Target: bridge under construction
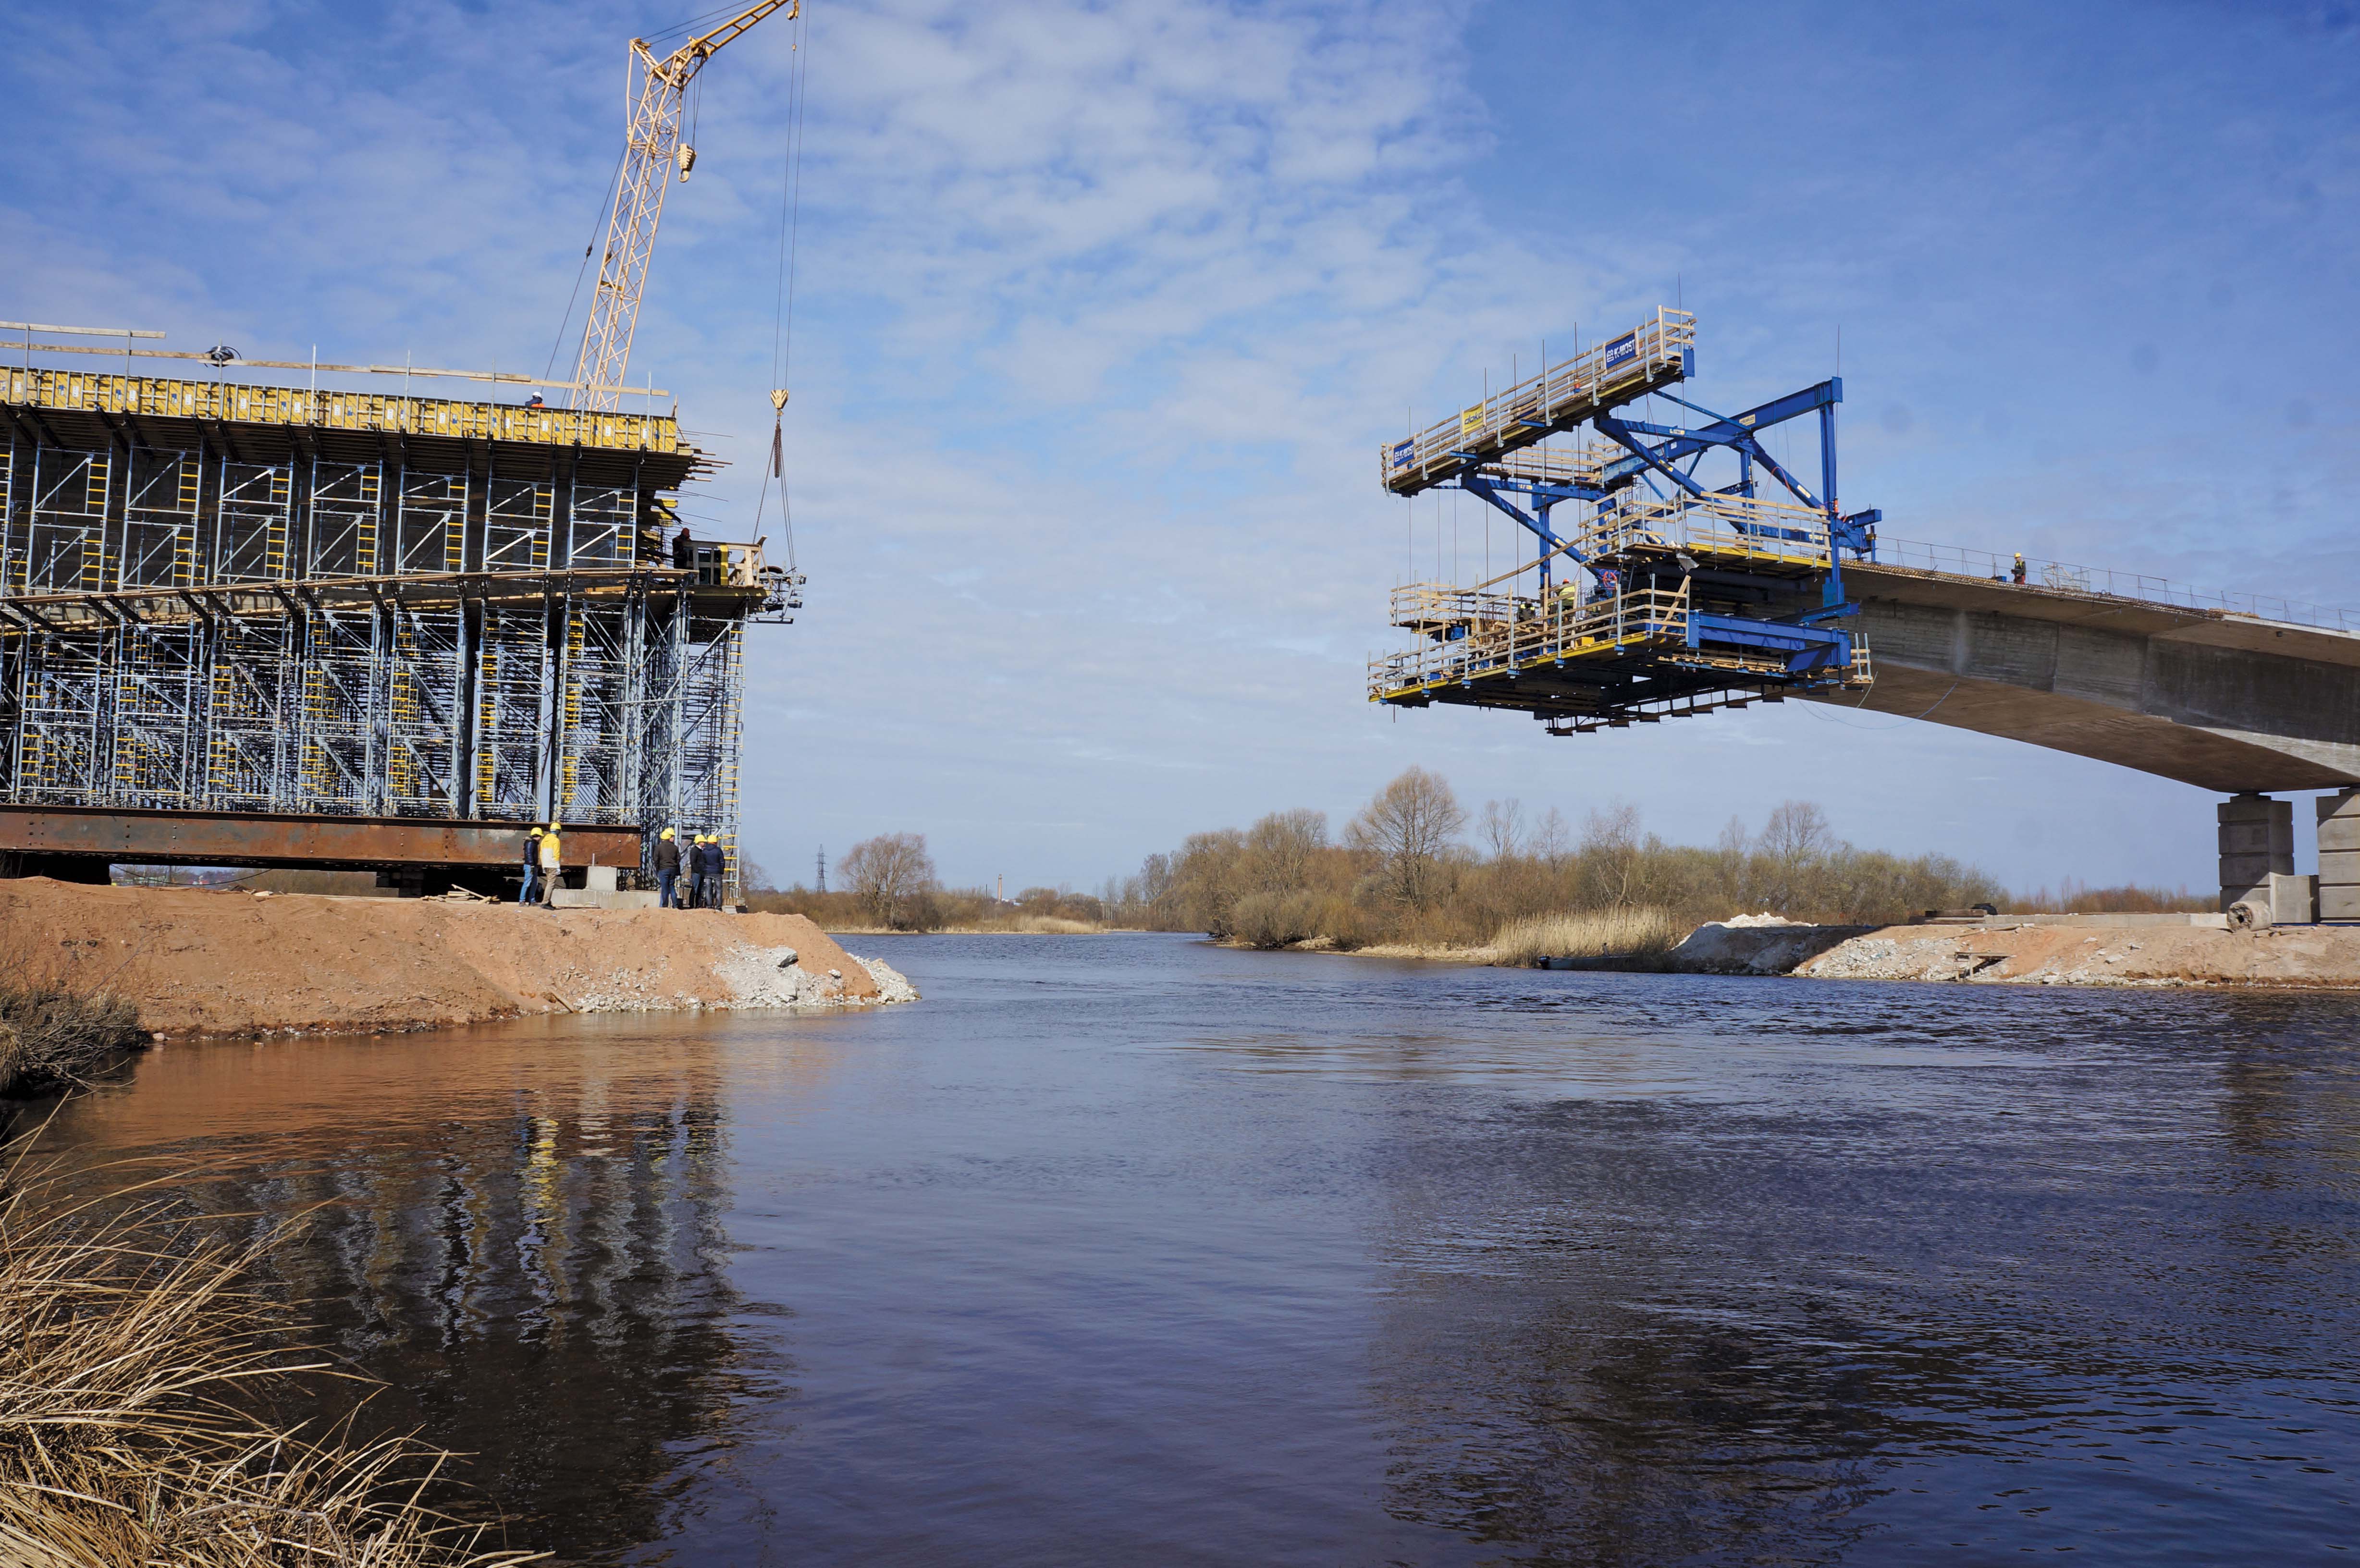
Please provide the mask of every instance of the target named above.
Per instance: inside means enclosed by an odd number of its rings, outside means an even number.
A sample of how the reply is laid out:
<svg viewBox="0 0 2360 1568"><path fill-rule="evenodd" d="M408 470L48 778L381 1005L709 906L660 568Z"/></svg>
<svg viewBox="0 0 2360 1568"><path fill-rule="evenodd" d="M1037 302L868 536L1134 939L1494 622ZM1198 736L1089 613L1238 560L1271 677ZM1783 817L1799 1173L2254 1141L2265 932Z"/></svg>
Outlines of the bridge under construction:
<svg viewBox="0 0 2360 1568"><path fill-rule="evenodd" d="M672 824L735 843L744 626L788 609L794 583L754 546L694 543L675 561L676 491L711 466L668 416L15 367L0 377L0 850L21 869L95 877L110 860L372 866L414 882L476 880L519 859L522 823L560 819L576 833L578 857L637 868L642 831Z"/></svg>
<svg viewBox="0 0 2360 1568"><path fill-rule="evenodd" d="M410 892L458 885L495 891L523 858L527 822L562 822L564 861L645 873L661 827L717 838L727 857L721 898L736 902L744 628L796 608L802 576L751 544L697 543L682 525L677 495L715 466L626 375L665 192L697 159L682 135L687 92L716 52L768 18L799 19L797 0L759 0L663 55L631 39L626 133L573 379L315 362L302 387L246 379L304 365L139 345L160 332L26 323L19 365L0 370L0 873L104 880L115 862L372 868ZM455 379L567 391L572 408L412 396L412 381ZM190 362L199 379L136 375L139 358ZM121 354L121 374L35 365ZM397 376L399 393L340 389L344 381ZM775 438L769 478L785 483Z"/></svg>
<svg viewBox="0 0 2360 1568"><path fill-rule="evenodd" d="M1407 499L1447 488L1473 495L1514 521L1534 541L1508 571L1470 585L1419 580L1393 589L1391 619L1412 641L1369 665L1370 701L1402 707L1456 704L1525 713L1559 735L1585 735L1795 698L1864 708L2007 736L2156 774L2230 796L2218 811L2222 905L2282 920L2360 920L2360 620L2285 603L2199 595L2162 581L1879 539L1880 511L1844 512L1838 499L1836 378L1734 414L1717 413L1675 390L1696 373L1694 317L1664 310L1378 452L1382 487ZM2322 870L2313 886L2293 877L2292 807L2268 790L2333 789L2318 803ZM1806 418L1816 427L1816 473L1793 473L1761 439L1765 430ZM1651 397L1674 407L1675 420L1633 418L1631 407ZM1724 472L1699 478L1708 458Z"/></svg>

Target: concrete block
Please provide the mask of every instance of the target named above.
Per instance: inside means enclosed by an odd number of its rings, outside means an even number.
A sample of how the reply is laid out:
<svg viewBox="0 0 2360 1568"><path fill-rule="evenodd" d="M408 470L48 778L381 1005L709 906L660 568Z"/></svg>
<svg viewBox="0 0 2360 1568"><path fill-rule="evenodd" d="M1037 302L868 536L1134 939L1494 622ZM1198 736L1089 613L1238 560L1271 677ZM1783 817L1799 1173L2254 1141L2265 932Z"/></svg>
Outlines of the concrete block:
<svg viewBox="0 0 2360 1568"><path fill-rule="evenodd" d="M2220 882L2225 886L2258 886L2273 872L2291 872L2290 856L2262 854L2224 855L2220 857Z"/></svg>
<svg viewBox="0 0 2360 1568"><path fill-rule="evenodd" d="M2322 883L2319 889L2317 918L2322 920L2360 921L2360 885L2331 885Z"/></svg>
<svg viewBox="0 0 2360 1568"><path fill-rule="evenodd" d="M2269 894L2272 922L2280 925L2309 925L2314 922L2317 879L2310 876L2274 874L2270 879Z"/></svg>
<svg viewBox="0 0 2360 1568"><path fill-rule="evenodd" d="M551 907L559 909L633 909L658 908L660 896L655 891L630 891L557 888L551 895Z"/></svg>
<svg viewBox="0 0 2360 1568"><path fill-rule="evenodd" d="M2267 855L2291 851L2290 822L2284 836L2278 832L2276 824L2261 822L2231 822L2221 824L2218 831L2219 851L2223 855L2241 854Z"/></svg>
<svg viewBox="0 0 2360 1568"><path fill-rule="evenodd" d="M2319 847L2323 851L2360 850L2360 789L2348 789L2334 795L2319 797L2314 802L2318 830Z"/></svg>
<svg viewBox="0 0 2360 1568"><path fill-rule="evenodd" d="M2320 877L2322 883L2360 885L2360 849L2322 849L2320 855Z"/></svg>
<svg viewBox="0 0 2360 1568"><path fill-rule="evenodd" d="M2236 822L2272 822L2283 817L2290 822L2292 802L2280 800L2263 795L2234 795L2217 806L2217 820L2223 823Z"/></svg>
<svg viewBox="0 0 2360 1568"><path fill-rule="evenodd" d="M618 890L618 866L594 865L586 868L585 890L604 893L612 893Z"/></svg>

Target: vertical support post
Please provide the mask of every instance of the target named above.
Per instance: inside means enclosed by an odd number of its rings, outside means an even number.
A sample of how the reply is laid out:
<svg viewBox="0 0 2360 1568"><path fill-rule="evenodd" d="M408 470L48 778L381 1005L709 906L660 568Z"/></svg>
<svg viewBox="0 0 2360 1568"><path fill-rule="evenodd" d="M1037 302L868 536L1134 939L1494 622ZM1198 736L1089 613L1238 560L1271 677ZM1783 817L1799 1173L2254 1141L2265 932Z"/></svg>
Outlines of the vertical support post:
<svg viewBox="0 0 2360 1568"><path fill-rule="evenodd" d="M2315 919L2322 920L2360 920L2360 788L2348 788L2333 795L2319 797L2316 801L2320 871Z"/></svg>
<svg viewBox="0 0 2360 1568"><path fill-rule="evenodd" d="M2274 800L2256 792L2244 792L2231 798L2217 808L2221 909L2225 912L2240 902L2255 902L2267 909L2271 905L2271 876L2293 873L2292 802Z"/></svg>

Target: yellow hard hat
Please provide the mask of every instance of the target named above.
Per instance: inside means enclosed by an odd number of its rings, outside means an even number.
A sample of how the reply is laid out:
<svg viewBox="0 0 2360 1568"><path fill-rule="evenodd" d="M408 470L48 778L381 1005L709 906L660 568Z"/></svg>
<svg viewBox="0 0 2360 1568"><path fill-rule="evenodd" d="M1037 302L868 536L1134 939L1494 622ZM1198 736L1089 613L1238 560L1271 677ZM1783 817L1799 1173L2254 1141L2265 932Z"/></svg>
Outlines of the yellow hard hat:
<svg viewBox="0 0 2360 1568"><path fill-rule="evenodd" d="M672 840L674 836L674 831L669 826L661 831L660 837L664 840Z"/></svg>
<svg viewBox="0 0 2360 1568"><path fill-rule="evenodd" d="M550 831L553 832L560 831L561 827L561 822L557 820L552 820L548 825Z"/></svg>

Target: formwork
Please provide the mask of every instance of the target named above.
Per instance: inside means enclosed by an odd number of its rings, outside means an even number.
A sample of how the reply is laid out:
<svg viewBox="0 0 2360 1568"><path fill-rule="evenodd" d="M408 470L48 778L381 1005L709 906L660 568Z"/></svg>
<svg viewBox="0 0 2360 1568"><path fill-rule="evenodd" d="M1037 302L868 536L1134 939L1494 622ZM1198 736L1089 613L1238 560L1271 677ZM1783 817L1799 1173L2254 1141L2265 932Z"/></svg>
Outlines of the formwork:
<svg viewBox="0 0 2360 1568"><path fill-rule="evenodd" d="M748 546L702 544L676 561L677 491L711 467L669 417L22 368L0 376L0 855L52 857L164 812L172 833L134 834L151 858L477 873L521 855L523 824L556 820L639 860L664 825L720 837L736 887L743 639L748 623L781 617L795 581ZM453 824L515 824L512 833L449 833Z"/></svg>

